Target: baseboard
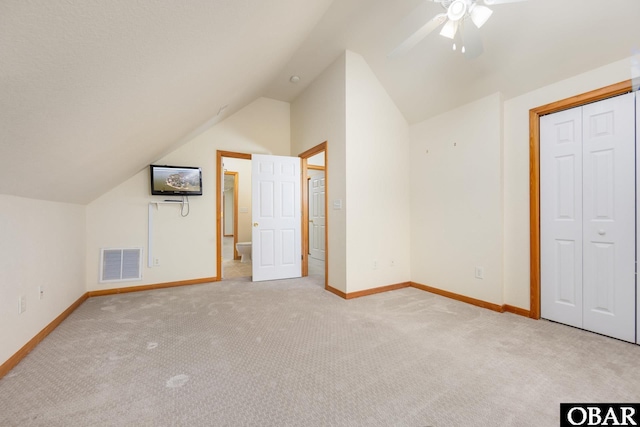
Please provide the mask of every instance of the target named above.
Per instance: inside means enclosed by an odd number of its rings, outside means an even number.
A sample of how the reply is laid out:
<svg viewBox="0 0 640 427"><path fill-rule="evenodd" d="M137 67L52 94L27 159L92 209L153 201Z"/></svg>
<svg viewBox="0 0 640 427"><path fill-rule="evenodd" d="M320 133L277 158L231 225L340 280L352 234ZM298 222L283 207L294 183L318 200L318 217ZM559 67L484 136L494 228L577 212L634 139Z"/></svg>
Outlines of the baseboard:
<svg viewBox="0 0 640 427"><path fill-rule="evenodd" d="M208 278L195 279L189 280L179 281L148 285L144 285L131 287L118 288L94 291L89 291L87 296L92 297L111 295L125 293L145 291L173 287L186 286L220 281L219 277L210 277Z"/></svg>
<svg viewBox="0 0 640 427"><path fill-rule="evenodd" d="M345 293L332 287L327 285L324 289L344 299L350 299L362 297L379 293L381 293L395 290L410 287L412 282L404 282L401 283L379 287L350 293Z"/></svg>
<svg viewBox="0 0 640 427"><path fill-rule="evenodd" d="M143 291L173 287L215 282L220 281L219 277L205 278L181 281L163 283L159 284L138 286L126 288L120 288L86 292L75 302L61 314L43 329L4 363L0 367L0 379L6 375L13 368L48 335L64 320L87 299L93 297Z"/></svg>
<svg viewBox="0 0 640 427"><path fill-rule="evenodd" d="M344 299L347 299L347 294L343 292L328 285L326 285L324 289Z"/></svg>
<svg viewBox="0 0 640 427"><path fill-rule="evenodd" d="M410 287L412 282L404 282L401 283L379 287L351 293L346 294L346 299L351 299L390 291Z"/></svg>
<svg viewBox="0 0 640 427"><path fill-rule="evenodd" d="M502 313L504 310L502 305L500 305L473 298L458 294L424 285L413 282L411 282L411 286L418 289L463 302L494 311Z"/></svg>
<svg viewBox="0 0 640 427"><path fill-rule="evenodd" d="M531 314L530 310L528 310L513 306L505 304L506 305L503 305L504 312L506 312L530 318Z"/></svg>
<svg viewBox="0 0 640 427"><path fill-rule="evenodd" d="M3 377L12 369L31 351L45 338L78 307L90 297L85 293L68 308L51 322L4 363L0 367L0 379Z"/></svg>
<svg viewBox="0 0 640 427"><path fill-rule="evenodd" d="M502 313L507 312L525 317L530 317L530 311L528 310L506 304L500 305L476 299L462 295L420 284L411 281L411 286L415 288L442 296L490 310Z"/></svg>

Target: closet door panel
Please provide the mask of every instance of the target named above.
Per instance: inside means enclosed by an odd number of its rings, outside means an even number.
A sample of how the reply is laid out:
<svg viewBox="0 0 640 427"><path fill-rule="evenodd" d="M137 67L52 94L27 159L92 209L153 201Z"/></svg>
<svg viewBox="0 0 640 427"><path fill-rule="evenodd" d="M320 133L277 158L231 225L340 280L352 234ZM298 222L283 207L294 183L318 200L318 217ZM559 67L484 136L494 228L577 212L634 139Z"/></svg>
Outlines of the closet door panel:
<svg viewBox="0 0 640 427"><path fill-rule="evenodd" d="M583 106L583 196L584 237L583 250L584 263L583 274L583 299L584 305L583 328L628 341L635 341L636 316L635 273L635 103L634 94L628 94Z"/></svg>
<svg viewBox="0 0 640 427"><path fill-rule="evenodd" d="M540 145L541 237L541 314L543 318L582 328L582 269L582 143L582 119L580 107L541 117L540 122Z"/></svg>

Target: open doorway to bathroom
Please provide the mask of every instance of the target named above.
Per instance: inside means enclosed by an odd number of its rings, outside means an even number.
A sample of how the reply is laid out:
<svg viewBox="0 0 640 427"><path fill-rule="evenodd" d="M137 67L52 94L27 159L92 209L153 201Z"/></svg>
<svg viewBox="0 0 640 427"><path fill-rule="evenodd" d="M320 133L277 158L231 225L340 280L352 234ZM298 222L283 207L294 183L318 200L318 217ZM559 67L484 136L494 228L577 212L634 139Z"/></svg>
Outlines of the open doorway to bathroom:
<svg viewBox="0 0 640 427"><path fill-rule="evenodd" d="M325 142L300 154L302 161L302 203L303 217L302 221L303 249L302 276L324 276L325 289L328 284L328 246L327 242L328 230L327 211L326 207L328 198L327 191L327 143Z"/></svg>
<svg viewBox="0 0 640 427"><path fill-rule="evenodd" d="M219 177L216 187L217 195L217 269L221 280L252 276L252 269L250 248L251 236L251 154L217 151L217 173ZM247 251L241 250L248 245L249 249L247 256Z"/></svg>

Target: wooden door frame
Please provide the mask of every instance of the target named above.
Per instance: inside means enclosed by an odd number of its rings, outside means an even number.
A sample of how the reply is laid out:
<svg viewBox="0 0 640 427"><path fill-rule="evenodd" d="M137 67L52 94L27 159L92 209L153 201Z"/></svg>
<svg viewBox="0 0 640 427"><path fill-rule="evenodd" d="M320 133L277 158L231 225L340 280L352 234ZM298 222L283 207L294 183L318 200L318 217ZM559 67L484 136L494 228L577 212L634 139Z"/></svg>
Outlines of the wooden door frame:
<svg viewBox="0 0 640 427"><path fill-rule="evenodd" d="M530 189L530 317L534 319L540 318L540 206L540 129L539 124L541 116L576 107L633 91L632 90L632 80L627 80L609 86L538 107L530 110L529 115L529 121L530 133L529 137Z"/></svg>
<svg viewBox="0 0 640 427"><path fill-rule="evenodd" d="M309 169L315 169L307 164L307 160L311 157L324 152L325 188L325 284L325 289L328 289L329 266L328 268L329 254L328 231L329 226L328 197L328 166L327 161L328 157L327 146L327 141L326 141L298 155L302 160L301 188L302 194L301 200L302 206L302 277L308 276L309 228L308 223L309 219L308 202L309 195L307 181Z"/></svg>
<svg viewBox="0 0 640 427"><path fill-rule="evenodd" d="M217 278L219 281L223 279L222 274L222 237L223 233L222 220L222 193L223 183L221 182L221 178L224 172L222 158L225 157L251 160L252 156L251 154L217 150L216 155L216 254L216 264ZM234 243L238 242L237 241L237 227L238 223L237 210L237 184L235 197L236 209L236 220L234 226ZM236 259L237 253L234 245L234 259Z"/></svg>

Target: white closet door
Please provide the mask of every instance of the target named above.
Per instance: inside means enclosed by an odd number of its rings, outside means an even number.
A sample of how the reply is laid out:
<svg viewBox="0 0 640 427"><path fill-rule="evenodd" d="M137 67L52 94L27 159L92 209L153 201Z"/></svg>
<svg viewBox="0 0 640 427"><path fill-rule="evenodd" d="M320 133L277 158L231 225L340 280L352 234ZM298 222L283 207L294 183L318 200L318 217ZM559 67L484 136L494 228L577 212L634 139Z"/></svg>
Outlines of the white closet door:
<svg viewBox="0 0 640 427"><path fill-rule="evenodd" d="M635 342L636 315L635 272L635 118L634 94L631 93L583 106L583 212L584 221L583 266L583 327L588 330L625 340Z"/></svg>
<svg viewBox="0 0 640 427"><path fill-rule="evenodd" d="M583 233L582 200L582 132L581 107L545 116L540 118L540 139L541 245L541 317L577 327L582 327L583 300L582 289L582 237Z"/></svg>

